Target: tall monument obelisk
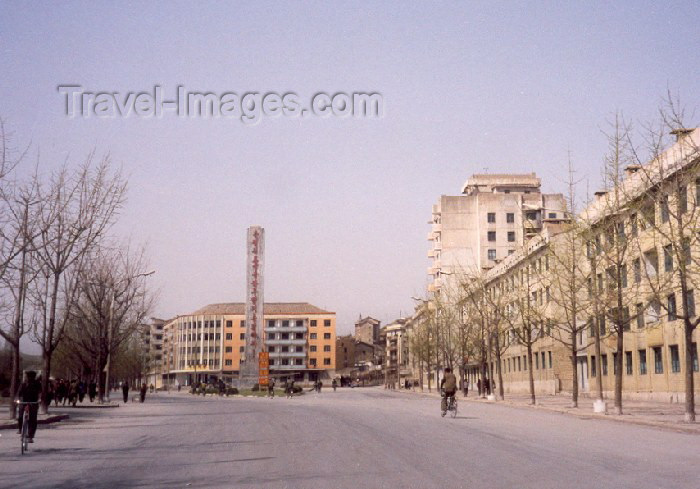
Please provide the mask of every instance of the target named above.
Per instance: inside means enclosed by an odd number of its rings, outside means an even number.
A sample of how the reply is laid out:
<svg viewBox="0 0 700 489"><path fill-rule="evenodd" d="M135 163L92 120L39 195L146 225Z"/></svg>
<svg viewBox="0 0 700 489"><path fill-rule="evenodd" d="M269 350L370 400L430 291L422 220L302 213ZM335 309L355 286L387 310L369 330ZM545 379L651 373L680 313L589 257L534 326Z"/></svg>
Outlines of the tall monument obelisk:
<svg viewBox="0 0 700 489"><path fill-rule="evenodd" d="M264 337L263 326L264 286L264 229L259 226L250 226L247 231L247 274L246 319L245 352L240 365L239 387L249 387L258 382L258 360L259 354L263 349L263 341Z"/></svg>

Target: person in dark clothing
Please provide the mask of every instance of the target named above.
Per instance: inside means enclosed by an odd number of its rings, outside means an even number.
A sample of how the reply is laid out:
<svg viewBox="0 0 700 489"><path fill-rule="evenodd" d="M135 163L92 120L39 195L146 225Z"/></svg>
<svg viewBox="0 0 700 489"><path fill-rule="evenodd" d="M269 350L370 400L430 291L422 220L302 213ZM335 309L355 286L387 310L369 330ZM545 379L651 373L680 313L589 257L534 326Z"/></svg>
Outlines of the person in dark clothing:
<svg viewBox="0 0 700 489"><path fill-rule="evenodd" d="M334 378L332 382L332 387L334 392L336 391L337 387L337 380Z"/></svg>
<svg viewBox="0 0 700 489"><path fill-rule="evenodd" d="M124 381L123 385L122 383L123 402L127 404L128 400L129 386L127 381Z"/></svg>
<svg viewBox="0 0 700 489"><path fill-rule="evenodd" d="M89 393L90 402L93 402L95 398L97 395L97 385L93 380L89 385L88 393Z"/></svg>
<svg viewBox="0 0 700 489"><path fill-rule="evenodd" d="M146 384L145 383L141 385L140 392L140 402L143 403L145 402L146 395L148 388Z"/></svg>
<svg viewBox="0 0 700 489"><path fill-rule="evenodd" d="M35 371L27 371L26 376L27 380L21 384L18 394L18 400L25 403L38 403L42 393L41 383L37 380ZM29 404L28 437L28 442L32 443L36 432L37 426L38 404ZM24 405L20 405L21 408L18 413L18 433L21 434L24 411Z"/></svg>
<svg viewBox="0 0 700 489"><path fill-rule="evenodd" d="M83 381L81 380L78 385L78 399L80 403L83 403L85 396L87 392L87 384Z"/></svg>

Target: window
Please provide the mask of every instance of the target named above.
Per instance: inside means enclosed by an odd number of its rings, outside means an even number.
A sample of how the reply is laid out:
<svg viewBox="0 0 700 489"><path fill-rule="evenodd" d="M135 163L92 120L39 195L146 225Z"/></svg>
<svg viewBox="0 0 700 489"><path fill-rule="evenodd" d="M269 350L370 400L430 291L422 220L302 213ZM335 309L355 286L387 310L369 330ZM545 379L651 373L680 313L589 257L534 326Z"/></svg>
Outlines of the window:
<svg viewBox="0 0 700 489"><path fill-rule="evenodd" d="M317 365L317 361L316 358L311 358L310 361L310 366L315 367Z"/></svg>
<svg viewBox="0 0 700 489"><path fill-rule="evenodd" d="M495 223L496 221L496 214L491 212L487 213L487 222L490 223Z"/></svg>
<svg viewBox="0 0 700 489"><path fill-rule="evenodd" d="M509 231L507 234L508 243L509 242L515 242L515 232L513 231Z"/></svg>
<svg viewBox="0 0 700 489"><path fill-rule="evenodd" d="M324 352L330 352L331 350L331 346L329 345L325 345L324 348Z"/></svg>
<svg viewBox="0 0 700 489"><path fill-rule="evenodd" d="M303 327L303 320L296 320L296 323L295 323L297 327Z"/></svg>
<svg viewBox="0 0 700 489"><path fill-rule="evenodd" d="M514 213L506 213L506 222L509 223L514 223Z"/></svg>
<svg viewBox="0 0 700 489"><path fill-rule="evenodd" d="M668 246L664 246L664 270L668 273L673 271L673 261L672 246L670 245L666 245Z"/></svg>
<svg viewBox="0 0 700 489"><path fill-rule="evenodd" d="M541 364L543 369L545 368L545 351L541 352Z"/></svg>
<svg viewBox="0 0 700 489"><path fill-rule="evenodd" d="M225 348L225 352L228 353L232 353L232 347L230 346L226 346Z"/></svg>
<svg viewBox="0 0 700 489"><path fill-rule="evenodd" d="M317 325L317 320L310 320L310 326L312 327L316 327Z"/></svg>
<svg viewBox="0 0 700 489"><path fill-rule="evenodd" d="M489 260L496 260L496 250L494 249L489 249L487 253L487 256Z"/></svg>
<svg viewBox="0 0 700 489"><path fill-rule="evenodd" d="M620 279L622 288L626 288L628 284L627 281L627 267L624 263L620 268Z"/></svg>
<svg viewBox="0 0 700 489"><path fill-rule="evenodd" d="M636 258L633 262L633 267L634 283L638 285L641 281L641 262L639 258Z"/></svg>
<svg viewBox="0 0 700 489"><path fill-rule="evenodd" d="M642 303L638 303L637 305L636 303L636 319L637 329L643 329L644 327L644 308Z"/></svg>
<svg viewBox="0 0 700 489"><path fill-rule="evenodd" d="M602 374L603 376L607 376L608 372L607 358L607 354L603 354L602 356L601 354L601 362Z"/></svg>
<svg viewBox="0 0 700 489"><path fill-rule="evenodd" d="M275 333L268 333L268 340L274 340L276 336Z"/></svg>
<svg viewBox="0 0 700 489"><path fill-rule="evenodd" d="M226 327L228 328L232 327L232 320L226 320Z"/></svg>
<svg viewBox="0 0 700 489"><path fill-rule="evenodd" d="M639 364L639 372L642 376L647 374L647 369L646 350L641 349L643 350L638 350Z"/></svg>
<svg viewBox="0 0 700 489"><path fill-rule="evenodd" d="M599 329L599 333L601 337L605 336L606 332L605 315L601 314L598 319Z"/></svg>
<svg viewBox="0 0 700 489"><path fill-rule="evenodd" d="M325 319L324 322L324 327L330 327L331 325L331 320L329 319Z"/></svg>
<svg viewBox="0 0 700 489"><path fill-rule="evenodd" d="M331 365L331 359L329 358L324 358L324 365Z"/></svg>
<svg viewBox="0 0 700 489"><path fill-rule="evenodd" d="M537 218L537 212L532 211L528 211L527 213L526 211L526 218L529 220L536 220Z"/></svg>
<svg viewBox="0 0 700 489"><path fill-rule="evenodd" d="M625 353L626 373L628 375L632 375L633 371L632 360L632 352L630 351L626 351Z"/></svg>
<svg viewBox="0 0 700 489"><path fill-rule="evenodd" d="M273 353L275 352L275 346L269 346L268 348L268 352Z"/></svg>
<svg viewBox="0 0 700 489"><path fill-rule="evenodd" d="M518 370L519 371L521 371L521 358L518 356L517 358Z"/></svg>
<svg viewBox="0 0 700 489"><path fill-rule="evenodd" d="M552 353L553 352L549 351L548 352L549 367L551 370L552 366Z"/></svg>
<svg viewBox="0 0 700 489"><path fill-rule="evenodd" d="M618 357L618 353L614 351L613 356L613 371L614 375L618 375L617 361Z"/></svg>
<svg viewBox="0 0 700 489"><path fill-rule="evenodd" d="M269 365L275 365L275 359L271 358L269 360Z"/></svg>
<svg viewBox="0 0 700 489"><path fill-rule="evenodd" d="M514 249L509 249L508 251L508 255L512 255L515 251Z"/></svg>
<svg viewBox="0 0 700 489"><path fill-rule="evenodd" d="M246 320L240 320L240 327L243 328L246 326L245 321Z"/></svg>
<svg viewBox="0 0 700 489"><path fill-rule="evenodd" d="M632 237L636 237L638 234L637 214L635 213L634 213L630 215L630 233Z"/></svg>
<svg viewBox="0 0 700 489"><path fill-rule="evenodd" d="M679 207L679 213L681 214L686 213L688 209L687 188L684 186L679 189L678 195Z"/></svg>
<svg viewBox="0 0 700 489"><path fill-rule="evenodd" d="M289 320L283 320L282 323L282 327L285 327L286 328L290 326L290 324Z"/></svg>
<svg viewBox="0 0 700 489"><path fill-rule="evenodd" d="M536 351L534 356L535 358L535 365L537 371L539 368L539 356Z"/></svg>
<svg viewBox="0 0 700 489"><path fill-rule="evenodd" d="M302 352L303 352L303 346L296 346L295 349L295 351L299 353Z"/></svg>
<svg viewBox="0 0 700 489"><path fill-rule="evenodd" d="M287 366L285 365L289 365L289 360L285 358L281 360L281 364Z"/></svg>
<svg viewBox="0 0 700 489"><path fill-rule="evenodd" d="M294 361L295 365L302 365L302 359L300 358L296 358Z"/></svg>
<svg viewBox="0 0 700 489"><path fill-rule="evenodd" d="M317 339L317 333L310 333L310 339Z"/></svg>
<svg viewBox="0 0 700 489"><path fill-rule="evenodd" d="M324 339L331 339L331 333L324 333Z"/></svg>
<svg viewBox="0 0 700 489"><path fill-rule="evenodd" d="M240 333L240 339L243 340L245 339L245 333Z"/></svg>
<svg viewBox="0 0 700 489"><path fill-rule="evenodd" d="M496 240L496 231L488 231L487 234L487 238L489 242L495 242Z"/></svg>
<svg viewBox="0 0 700 489"><path fill-rule="evenodd" d="M590 358L591 370L591 377L596 377L596 358L595 356L591 356Z"/></svg>
<svg viewBox="0 0 700 489"><path fill-rule="evenodd" d="M315 345L311 345L310 348L310 352L316 352L317 350L317 346Z"/></svg>
<svg viewBox="0 0 700 489"><path fill-rule="evenodd" d="M692 368L694 372L698 372L699 368L698 363L698 356L697 343L693 342L691 345Z"/></svg>
<svg viewBox="0 0 700 489"><path fill-rule="evenodd" d="M665 223L669 221L669 209L668 196L663 196L660 203L661 205L661 219L663 223Z"/></svg>
<svg viewBox="0 0 700 489"><path fill-rule="evenodd" d="M245 348L244 346L240 346L239 348L239 352L241 353L245 352Z"/></svg>
<svg viewBox="0 0 700 489"><path fill-rule="evenodd" d="M523 362L524 370L527 371L528 367L527 357L525 356L523 356Z"/></svg>
<svg viewBox="0 0 700 489"><path fill-rule="evenodd" d="M275 327L275 320L268 320L268 327L271 328Z"/></svg>
<svg viewBox="0 0 700 489"><path fill-rule="evenodd" d="M654 354L654 370L656 374L662 374L663 372L662 350L660 346L659 347L655 347L653 348Z"/></svg>
<svg viewBox="0 0 700 489"><path fill-rule="evenodd" d="M548 213L548 218L551 219L556 219L556 213Z"/></svg>
<svg viewBox="0 0 700 489"><path fill-rule="evenodd" d="M281 352L285 353L289 352L289 347L287 346L282 346L281 348Z"/></svg>
<svg viewBox="0 0 700 489"><path fill-rule="evenodd" d="M672 373L676 373L680 372L680 362L678 345L671 345L669 346L671 361L671 365Z"/></svg>
<svg viewBox="0 0 700 489"><path fill-rule="evenodd" d="M677 319L677 315L676 304L675 294L670 294L667 298L667 303L668 321L673 321Z"/></svg>
<svg viewBox="0 0 700 489"><path fill-rule="evenodd" d="M688 317L692 317L695 316L695 309L694 292L693 290L689 290L686 294L687 306L687 310L686 312Z"/></svg>
<svg viewBox="0 0 700 489"><path fill-rule="evenodd" d="M232 333L226 333L226 340L232 340Z"/></svg>
<svg viewBox="0 0 700 489"><path fill-rule="evenodd" d="M230 359L226 359L225 361L225 365L228 366L232 366L232 360Z"/></svg>
<svg viewBox="0 0 700 489"><path fill-rule="evenodd" d="M283 340L288 340L289 338L289 333L284 332L286 333L280 333L280 338Z"/></svg>
<svg viewBox="0 0 700 489"><path fill-rule="evenodd" d="M551 299L551 295L550 288L548 285L545 289L546 301L546 303L549 303Z"/></svg>

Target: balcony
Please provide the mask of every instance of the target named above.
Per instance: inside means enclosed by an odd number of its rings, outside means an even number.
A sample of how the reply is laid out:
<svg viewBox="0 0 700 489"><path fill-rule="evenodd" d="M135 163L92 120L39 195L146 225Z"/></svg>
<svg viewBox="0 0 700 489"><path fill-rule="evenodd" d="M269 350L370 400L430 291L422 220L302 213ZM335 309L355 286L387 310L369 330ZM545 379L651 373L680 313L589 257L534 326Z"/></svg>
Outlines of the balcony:
<svg viewBox="0 0 700 489"><path fill-rule="evenodd" d="M293 351L286 352L276 351L270 354L270 358L304 358L306 357L306 353L305 351L299 352L291 352Z"/></svg>
<svg viewBox="0 0 700 489"><path fill-rule="evenodd" d="M269 339L265 340L265 344L271 346L281 345L286 346L295 346L297 345L302 346L306 345L306 339Z"/></svg>
<svg viewBox="0 0 700 489"><path fill-rule="evenodd" d="M432 226L432 232L435 233L441 233L442 229L442 227L441 223L433 223Z"/></svg>
<svg viewBox="0 0 700 489"><path fill-rule="evenodd" d="M433 249L429 249L427 253L428 258L434 258L435 256L435 250Z"/></svg>
<svg viewBox="0 0 700 489"><path fill-rule="evenodd" d="M441 242L435 242L433 246L433 248L435 251L439 251L442 250L442 246Z"/></svg>
<svg viewBox="0 0 700 489"><path fill-rule="evenodd" d="M301 365L272 365L270 366L270 370L279 371L290 370L294 370L307 369L306 363Z"/></svg>
<svg viewBox="0 0 700 489"><path fill-rule="evenodd" d="M427 240L429 241L433 241L435 237L433 232L431 230L427 235Z"/></svg>
<svg viewBox="0 0 700 489"><path fill-rule="evenodd" d="M435 275L438 271L439 270L437 267L433 266L427 268L427 274L430 275Z"/></svg>
<svg viewBox="0 0 700 489"><path fill-rule="evenodd" d="M279 326L280 327L265 327L265 332L268 333L305 333L307 330L306 326L289 326L285 327Z"/></svg>

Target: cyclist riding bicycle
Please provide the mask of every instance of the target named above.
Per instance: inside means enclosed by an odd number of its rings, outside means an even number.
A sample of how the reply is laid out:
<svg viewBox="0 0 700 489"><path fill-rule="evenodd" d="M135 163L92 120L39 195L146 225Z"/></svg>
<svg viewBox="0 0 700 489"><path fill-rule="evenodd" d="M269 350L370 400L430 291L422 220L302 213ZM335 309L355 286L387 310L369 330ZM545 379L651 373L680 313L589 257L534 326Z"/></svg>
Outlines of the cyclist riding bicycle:
<svg viewBox="0 0 700 489"><path fill-rule="evenodd" d="M456 376L452 373L451 368L447 367L444 371L444 375L441 383L442 399L441 406L443 414L447 412L448 401L450 398L454 398L456 392L457 386L457 381Z"/></svg>
<svg viewBox="0 0 700 489"><path fill-rule="evenodd" d="M33 444L33 440L37 427L38 403L42 391L40 382L36 380L36 371L27 371L26 376L27 380L21 384L18 394L18 400L22 403L34 403L28 404L29 408L28 435L28 442ZM20 403L20 408L18 414L18 434L22 434L22 428L24 409L25 405Z"/></svg>

